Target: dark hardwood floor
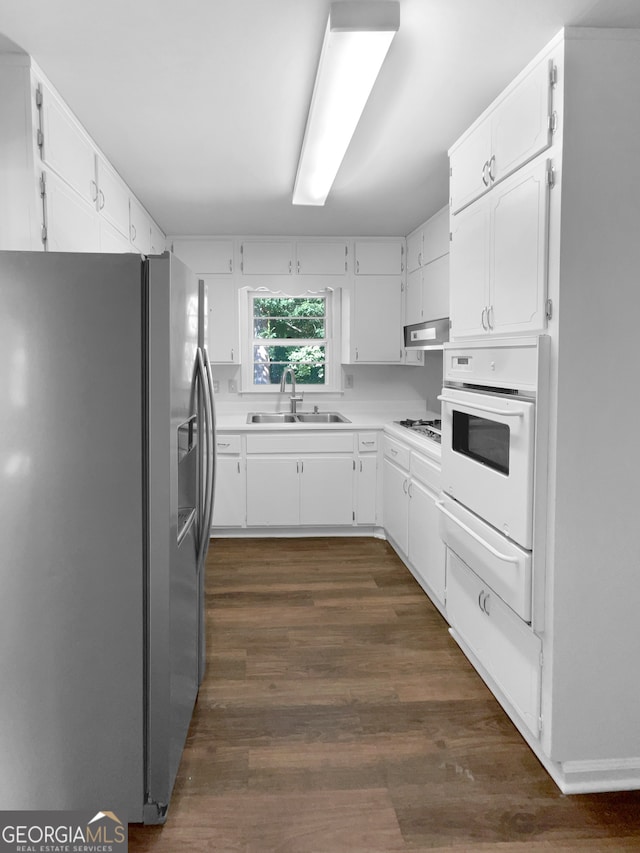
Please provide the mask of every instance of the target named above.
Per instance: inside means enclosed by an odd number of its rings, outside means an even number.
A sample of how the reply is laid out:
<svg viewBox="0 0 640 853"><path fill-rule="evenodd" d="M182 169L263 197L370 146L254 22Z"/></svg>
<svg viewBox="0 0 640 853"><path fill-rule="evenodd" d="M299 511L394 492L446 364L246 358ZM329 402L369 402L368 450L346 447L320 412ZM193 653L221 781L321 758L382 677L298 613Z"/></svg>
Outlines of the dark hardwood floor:
<svg viewBox="0 0 640 853"><path fill-rule="evenodd" d="M207 672L199 696L166 824L162 827L130 826L130 853L198 853L202 851L256 853L387 853L444 849L529 853L575 851L640 851L640 792L570 796L561 794L448 634L446 624L386 542L373 539L214 540L207 566Z"/></svg>

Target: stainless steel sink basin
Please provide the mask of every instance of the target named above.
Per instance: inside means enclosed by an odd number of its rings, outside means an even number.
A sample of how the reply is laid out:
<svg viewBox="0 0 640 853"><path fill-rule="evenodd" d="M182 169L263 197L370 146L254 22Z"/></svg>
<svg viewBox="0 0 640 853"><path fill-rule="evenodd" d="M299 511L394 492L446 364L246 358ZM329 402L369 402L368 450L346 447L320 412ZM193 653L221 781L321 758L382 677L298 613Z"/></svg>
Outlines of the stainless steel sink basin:
<svg viewBox="0 0 640 853"><path fill-rule="evenodd" d="M305 412L296 414L290 413L250 413L247 417L247 423L251 424L306 423L326 424L329 423L349 423L351 422L338 412L326 412L318 413Z"/></svg>
<svg viewBox="0 0 640 853"><path fill-rule="evenodd" d="M296 416L289 413L250 413L247 418L247 423L296 423Z"/></svg>
<svg viewBox="0 0 640 853"><path fill-rule="evenodd" d="M296 416L297 420L302 423L350 423L350 421L340 414L335 412L324 412L322 413L298 413Z"/></svg>

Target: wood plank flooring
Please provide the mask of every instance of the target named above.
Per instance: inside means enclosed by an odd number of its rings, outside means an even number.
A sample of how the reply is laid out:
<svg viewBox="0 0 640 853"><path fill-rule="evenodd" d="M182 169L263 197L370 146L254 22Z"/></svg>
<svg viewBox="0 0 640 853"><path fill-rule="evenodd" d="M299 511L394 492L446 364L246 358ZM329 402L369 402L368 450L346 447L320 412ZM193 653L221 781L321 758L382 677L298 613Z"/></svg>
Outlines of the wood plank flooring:
<svg viewBox="0 0 640 853"><path fill-rule="evenodd" d="M562 796L449 635L444 621L387 543L370 538L319 539L213 540L207 567L207 665L166 824L161 827L130 826L129 853L395 853L399 851L456 850L507 853L562 853L566 851L640 851L640 792L571 796Z"/></svg>

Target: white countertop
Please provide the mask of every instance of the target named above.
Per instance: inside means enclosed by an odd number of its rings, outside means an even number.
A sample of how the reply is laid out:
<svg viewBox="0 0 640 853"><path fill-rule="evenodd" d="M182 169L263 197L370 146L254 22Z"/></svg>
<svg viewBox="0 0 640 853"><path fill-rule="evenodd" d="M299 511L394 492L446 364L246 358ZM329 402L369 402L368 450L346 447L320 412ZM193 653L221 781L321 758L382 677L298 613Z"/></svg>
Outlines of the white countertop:
<svg viewBox="0 0 640 853"><path fill-rule="evenodd" d="M249 411L274 411L262 406L258 403L250 409L245 408L232 410L226 407L219 407L216 420L218 432L248 433L255 432L324 431L328 430L353 431L370 429L380 430L418 451L430 456L439 461L441 456L440 444L393 422L408 418L440 417L439 415L423 411L416 411L415 406L409 408L403 404L389 405L375 409L358 411L346 406L332 406L322 407L321 411L336 411L348 419L348 422L330 423L269 423L251 424L246 422ZM304 408L300 411L311 411Z"/></svg>

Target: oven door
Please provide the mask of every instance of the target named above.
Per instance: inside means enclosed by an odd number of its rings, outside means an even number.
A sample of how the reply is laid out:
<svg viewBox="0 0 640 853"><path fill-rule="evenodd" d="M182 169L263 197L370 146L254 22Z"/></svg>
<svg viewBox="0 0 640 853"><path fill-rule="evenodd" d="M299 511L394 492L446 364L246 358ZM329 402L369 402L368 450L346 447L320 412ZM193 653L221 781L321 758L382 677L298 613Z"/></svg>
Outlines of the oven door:
<svg viewBox="0 0 640 853"><path fill-rule="evenodd" d="M442 482L444 491L522 547L531 551L533 535L533 499L535 403L517 397L445 387L440 398L442 405Z"/></svg>

